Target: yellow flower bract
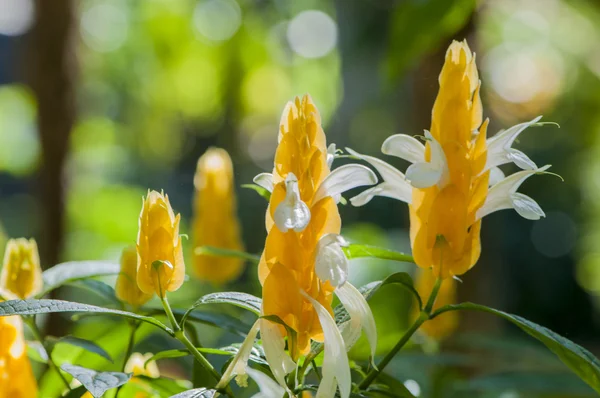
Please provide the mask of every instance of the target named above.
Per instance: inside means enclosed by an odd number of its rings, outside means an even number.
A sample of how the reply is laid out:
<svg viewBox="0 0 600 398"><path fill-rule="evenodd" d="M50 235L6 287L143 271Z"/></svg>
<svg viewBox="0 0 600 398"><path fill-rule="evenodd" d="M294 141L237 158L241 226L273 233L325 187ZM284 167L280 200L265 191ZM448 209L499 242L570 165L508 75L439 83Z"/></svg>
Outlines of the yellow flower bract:
<svg viewBox="0 0 600 398"><path fill-rule="evenodd" d="M184 281L185 273L185 267L182 249L182 240L179 233L180 214L175 215L168 200L168 196L156 191L150 191L144 200L139 220L139 229L137 241L138 266L137 273L137 283L142 292L149 294L155 293L161 297L165 296L167 291L176 291Z"/></svg>
<svg viewBox="0 0 600 398"><path fill-rule="evenodd" d="M37 384L33 374L27 354L26 346L23 331L23 322L19 316L9 316L5 317L0 317L0 398L28 398L37 396Z"/></svg>
<svg viewBox="0 0 600 398"><path fill-rule="evenodd" d="M211 148L198 160L197 170L194 181L196 192L194 203L194 210L193 231L194 247L209 246L240 251L244 250L241 240L239 223L236 212L236 201L232 161L225 149ZM194 254L194 273L197 278L215 284L224 284L237 278L243 270L244 260L238 258L217 256L205 254Z"/></svg>
<svg viewBox="0 0 600 398"><path fill-rule="evenodd" d="M121 268L116 283L115 289L117 298L121 301L129 304L135 308L140 307L152 298L152 294L145 293L138 287L137 280L137 267L138 259L136 247L130 246L123 250L121 258Z"/></svg>
<svg viewBox="0 0 600 398"><path fill-rule="evenodd" d="M266 223L268 234L259 267L259 278L263 287L263 315L276 315L297 332L297 348L290 350L294 360L300 354L308 354L311 340L323 341L323 332L316 312L312 304L300 294L300 288L330 311L333 288L330 283L320 281L315 273L314 258L319 238L328 233L340 234L341 222L336 203L330 196L313 204L313 199L319 185L330 172L326 159L326 142L319 113L310 97L306 95L301 99L297 98L286 106L282 115L279 134L279 143L275 156L273 175L274 186L266 216ZM294 173L298 180L300 199L309 207L311 214L310 223L299 233L291 229L284 233L275 226L273 219L275 209L285 199L286 193L285 179L288 173ZM286 334L285 329L281 327L282 335Z"/></svg>
<svg viewBox="0 0 600 398"><path fill-rule="evenodd" d="M41 291L43 286L41 267L37 244L34 239L27 240L23 238L9 240L6 247L2 271L0 275L0 287L4 290L22 299L25 299L33 296Z"/></svg>
<svg viewBox="0 0 600 398"><path fill-rule="evenodd" d="M433 268L434 275L446 278L452 275L460 275L470 269L477 261L481 252L480 241L481 220L476 221L476 211L484 204L488 191L489 171L482 173L486 163L486 139L487 119L482 125L482 108L479 92L480 85L474 57L466 42L454 42L448 49L444 66L439 77L440 89L433 108L431 134L442 147L448 168L447 182L423 189L413 188L412 204L410 206L410 232L414 258L418 265L425 268ZM429 141L426 146L426 155L428 162L431 155L431 146Z"/></svg>

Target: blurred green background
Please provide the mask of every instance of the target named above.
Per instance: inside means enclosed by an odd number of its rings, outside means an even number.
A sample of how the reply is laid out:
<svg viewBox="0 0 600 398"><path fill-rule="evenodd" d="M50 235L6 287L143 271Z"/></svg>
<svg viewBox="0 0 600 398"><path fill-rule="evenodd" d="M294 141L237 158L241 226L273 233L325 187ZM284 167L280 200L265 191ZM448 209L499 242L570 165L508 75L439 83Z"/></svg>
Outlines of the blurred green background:
<svg viewBox="0 0 600 398"><path fill-rule="evenodd" d="M44 268L66 260L118 259L121 249L135 241L142 196L148 188L167 191L174 209L182 214L182 233L189 231L194 172L197 159L210 145L226 148L234 159L236 186L250 182L255 174L271 170L280 113L292 96L310 93L319 108L329 142L383 158L378 148L387 136L398 133L417 134L428 127L444 53L451 40L466 38L478 57L485 117L491 118L489 134L539 115L562 126L535 127L521 136L518 146L540 165L547 164L566 181L544 176L529 180L521 190L536 199L548 214L544 220L532 223L507 210L485 218L482 234L483 253L477 266L463 277L459 297L524 316L600 354L600 28L600 3L592 0L151 0L0 0L0 219L6 236L38 238ZM459 330L439 348L427 341L400 354L388 373L418 385L422 396L457 397L570 397L594 394L544 349L511 326L482 314L462 314ZM377 198L363 208L340 207L346 236L353 241L409 251L407 205L385 198ZM388 287L379 292L372 302L380 334L380 353L386 353L406 325L410 305L403 293ZM259 254L264 244L266 202L253 191L238 188L238 207L247 251ZM261 294L254 266L249 266L239 280L227 287L213 287L190 279L171 301L183 308L202 294L220 288ZM359 286L400 270L413 271L413 265L371 260L353 260L350 278ZM116 354L124 349L114 346L119 326L99 320L83 322L75 332L88 335ZM242 341L240 337L208 327L198 329L202 342L209 347ZM161 363L164 372L186 377L189 368L183 360ZM162 336L150 336L138 350L157 351L168 348ZM94 303L96 299L76 288L63 290L62 297ZM66 333L64 323L50 322L49 333ZM364 362L367 350L359 345L351 354ZM95 367L115 368L97 358ZM407 164L387 157L403 171Z"/></svg>

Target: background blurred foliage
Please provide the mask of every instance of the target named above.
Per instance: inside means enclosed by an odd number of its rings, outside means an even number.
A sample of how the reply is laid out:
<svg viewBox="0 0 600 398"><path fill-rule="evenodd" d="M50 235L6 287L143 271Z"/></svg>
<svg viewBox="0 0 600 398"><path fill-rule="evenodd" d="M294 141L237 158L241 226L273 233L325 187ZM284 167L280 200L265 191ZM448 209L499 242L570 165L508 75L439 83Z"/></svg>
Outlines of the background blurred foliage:
<svg viewBox="0 0 600 398"><path fill-rule="evenodd" d="M533 224L507 212L487 218L483 230L483 257L458 288L462 298L508 310L545 325L598 353L598 299L600 291L600 161L600 6L592 0L363 0L289 1L279 0L156 0L148 1L84 0L72 3L79 27L74 42L80 72L76 78L77 118L70 137L68 160L63 177L66 200L66 241L63 260L116 259L122 247L135 241L141 198L148 188L165 190L183 217L182 233L188 232L196 159L211 145L223 147L232 154L238 185L250 182L254 174L271 169L279 116L286 101L307 91L316 99L329 140L376 156L385 137L395 133L417 133L428 126L444 49L450 40L467 38L478 55L485 115L491 118L490 133L541 114L562 127L538 127L524 134L518 145L542 164L551 163L566 183L547 177L533 180L524 185L548 211L546 219ZM439 344L421 336L413 347L397 357L390 375L416 381L425 397L570 397L591 395L590 390L544 351L510 327L484 316L468 313L461 320L460 334ZM37 105L26 75L28 31L33 21L33 0L0 0L0 5L13 7L13 19L0 17L0 219L8 236L39 236L46 203L38 189L42 153L36 129ZM377 198L366 208L341 207L346 236L353 241L409 251L407 211L399 202ZM55 355L92 367L117 370L124 343L115 337L128 326L122 321L90 319L78 325L71 333L93 339L115 357L115 363L62 346ZM385 352L407 325L411 297L385 286L371 301L380 333L380 352ZM264 245L264 200L250 190L238 189L240 214L247 250L258 254ZM359 286L396 271L412 271L410 265L374 260L352 260L351 279ZM190 279L172 300L181 307L215 288ZM240 341L239 337L207 326L197 329L204 344L214 347ZM249 265L241 279L226 289L260 293L255 268ZM167 360L160 364L165 374L188 377L191 361ZM166 349L164 340L143 329L148 338L136 348L141 352ZM63 291L64 297L87 301L95 300L76 288ZM352 358L365 361L368 352L364 340L352 350ZM42 379L42 392L56 389L58 380ZM249 322L242 311L218 308ZM187 258L194 248L184 241ZM492 330L494 337L481 337Z"/></svg>

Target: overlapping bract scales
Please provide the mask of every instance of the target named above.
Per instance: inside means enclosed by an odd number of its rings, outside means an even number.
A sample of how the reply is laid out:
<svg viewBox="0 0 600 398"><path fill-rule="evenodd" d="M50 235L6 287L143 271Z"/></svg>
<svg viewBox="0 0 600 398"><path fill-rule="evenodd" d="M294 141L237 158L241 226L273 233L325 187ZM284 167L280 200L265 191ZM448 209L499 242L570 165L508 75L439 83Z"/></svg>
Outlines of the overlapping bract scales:
<svg viewBox="0 0 600 398"><path fill-rule="evenodd" d="M194 201L194 212L193 231L194 247L211 246L219 248L243 251L243 245L241 241L239 223L236 212L236 201L232 161L225 149L210 148L199 159L194 183L196 190L196 195ZM194 254L194 274L198 279L221 285L238 277L243 269L244 260L233 257L226 257L203 254Z"/></svg>
<svg viewBox="0 0 600 398"><path fill-rule="evenodd" d="M433 267L434 274L444 277L462 274L472 267L478 259L481 251L480 242L481 220L476 221L476 211L484 204L488 190L489 171L483 172L486 161L486 139L487 119L482 125L482 108L479 92L480 83L474 57L465 42L454 42L447 51L446 60L439 78L440 89L434 105L432 116L431 135L441 146L447 167L445 174L437 184L424 189L413 189L412 202L410 207L411 229L410 233L414 256L418 265L425 268ZM432 142L427 142L425 151L427 162L432 157Z"/></svg>
<svg viewBox="0 0 600 398"><path fill-rule="evenodd" d="M297 332L298 344L292 355L295 359L300 354L306 354L310 347L310 339L322 341L323 333L318 317L313 305L299 293L301 289L324 306L330 313L333 288L329 282L321 282L316 275L314 266L315 252L320 237L328 233L340 233L341 222L335 201L330 196L313 204L315 194L320 184L330 172L326 158L327 152L325 136L321 126L320 116L310 97L307 95L287 105L282 116L279 134L279 144L276 152L273 179L274 188L271 197L266 217L266 223L268 234L265 247L259 266L259 278L263 287L263 315L276 315ZM300 233L290 229L284 233L274 225L273 217L275 211L286 195L285 179L291 172L297 177L300 199L309 207L311 215L310 222ZM281 327L281 332L285 336L285 329Z"/></svg>

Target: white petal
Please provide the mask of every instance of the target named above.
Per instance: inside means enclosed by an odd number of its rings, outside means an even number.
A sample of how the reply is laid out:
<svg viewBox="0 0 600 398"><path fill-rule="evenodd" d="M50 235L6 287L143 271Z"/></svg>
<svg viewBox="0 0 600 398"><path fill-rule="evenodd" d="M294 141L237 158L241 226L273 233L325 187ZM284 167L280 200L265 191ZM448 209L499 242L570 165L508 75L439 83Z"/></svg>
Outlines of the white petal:
<svg viewBox="0 0 600 398"><path fill-rule="evenodd" d="M506 150L506 158L516 164L520 168L524 170L532 170L537 169L537 166L526 154L519 150L511 148Z"/></svg>
<svg viewBox="0 0 600 398"><path fill-rule="evenodd" d="M523 217L530 220L538 220L542 217L545 217L545 214L537 202L530 197L520 193L516 192L511 195L512 204L517 213Z"/></svg>
<svg viewBox="0 0 600 398"><path fill-rule="evenodd" d="M504 173L501 169L497 167L493 167L490 171L489 180L489 186L493 186L501 181L505 178L505 174Z"/></svg>
<svg viewBox="0 0 600 398"><path fill-rule="evenodd" d="M349 364L343 338L340 333L334 320L326 309L317 301L302 291L301 293L311 302L316 311L324 333L324 357L322 369L322 379L316 395L317 398L333 398L335 394L336 383L340 391L341 398L347 398L350 396L351 384L351 377Z"/></svg>
<svg viewBox="0 0 600 398"><path fill-rule="evenodd" d="M257 320L252 327L237 353L230 363L216 387L218 389L225 388L233 377L236 376L236 383L242 387L247 387L247 380L246 373L247 365L259 328L260 323Z"/></svg>
<svg viewBox="0 0 600 398"><path fill-rule="evenodd" d="M449 178L449 170L445 153L442 147L436 139L432 135L428 130L424 130L424 134L426 138L429 142L431 150L431 158L430 162L436 169L441 170L441 176L438 182L437 181L438 186L442 187L448 182Z"/></svg>
<svg viewBox="0 0 600 398"><path fill-rule="evenodd" d="M335 158L336 150L336 145L335 143L331 143L328 147L327 150L326 161L329 168L331 168L333 162Z"/></svg>
<svg viewBox="0 0 600 398"><path fill-rule="evenodd" d="M273 184L273 177L271 173L261 173L254 177L253 182L258 185L264 188L270 192L272 192L274 187Z"/></svg>
<svg viewBox="0 0 600 398"><path fill-rule="evenodd" d="M381 151L385 154L398 157L406 160L412 163L423 162L424 160L425 146L417 139L411 136L403 134L396 134L398 135L393 135L387 138L382 145Z"/></svg>
<svg viewBox="0 0 600 398"><path fill-rule="evenodd" d="M438 183L442 176L442 170L431 163L425 162L418 162L409 166L406 172L406 177L410 182L413 187L421 189L428 188Z"/></svg>
<svg viewBox="0 0 600 398"><path fill-rule="evenodd" d="M535 170L526 170L515 173L507 177L490 188L483 206L477 211L476 216L477 220L478 220L493 212L505 209L514 208L514 204L511 196L515 193L520 186L526 179L535 174L541 173L549 168L550 164Z"/></svg>
<svg viewBox="0 0 600 398"><path fill-rule="evenodd" d="M346 283L336 288L335 293L338 297L350 316L352 320L357 319L360 327L364 330L370 345L371 353L371 359L374 359L377 343L377 333L375 321L371 310L363 295L352 285L348 281Z"/></svg>
<svg viewBox="0 0 600 398"><path fill-rule="evenodd" d="M322 181L313 199L313 204L326 197L330 196L334 197L348 190L361 186L377 184L377 178L375 173L365 166L357 164L348 164L335 169Z"/></svg>
<svg viewBox="0 0 600 398"><path fill-rule="evenodd" d="M282 398L286 391L279 385L263 372L251 368L247 368L247 373L257 384L260 392L252 396L252 398Z"/></svg>
<svg viewBox="0 0 600 398"><path fill-rule="evenodd" d="M349 245L339 234L330 233L321 237L317 245L315 259L315 271L318 277L323 281L329 281L335 287L343 284L347 281L349 262L341 247Z"/></svg>
<svg viewBox="0 0 600 398"><path fill-rule="evenodd" d="M287 232L290 228L297 232L300 232L304 230L310 221L311 217L310 208L301 200L296 176L290 172L286 177L285 183L286 187L286 197L278 206L275 210L274 215L274 221L276 225L281 232Z"/></svg>
<svg viewBox="0 0 600 398"><path fill-rule="evenodd" d="M487 159L484 171L496 166L499 166L513 161L515 160L508 155L510 155L509 151L514 141L525 129L538 122L542 118L539 116L528 122L519 124L498 133L487 140ZM519 164L520 163L515 162L519 167L526 166L531 166L532 162L531 163L527 162ZM526 169L530 170L533 168L527 167ZM537 168L534 163L533 169Z"/></svg>
<svg viewBox="0 0 600 398"><path fill-rule="evenodd" d="M359 320L355 319L351 319L339 325L337 325L343 338L347 351L351 349L361 336L362 330L361 325Z"/></svg>
<svg viewBox="0 0 600 398"><path fill-rule="evenodd" d="M360 154L349 148L345 150L352 155L369 163L377 170L385 182L386 188L385 192L394 192L393 194L381 196L389 196L410 204L412 199L412 187L405 177L403 173L387 163L377 158L370 156Z"/></svg>
<svg viewBox="0 0 600 398"><path fill-rule="evenodd" d="M285 341L277 325L261 317L260 322L260 326L261 338L267 361L272 372L276 380L283 388L287 390L285 376L294 370L296 366L295 362L285 353Z"/></svg>
<svg viewBox="0 0 600 398"><path fill-rule="evenodd" d="M409 192L399 192L390 183L385 182L383 183L371 188L364 191L358 195L350 199L351 204L356 207L362 206L369 202L372 198L376 196L380 196L387 197L405 202L410 204L412 197L412 188L407 182L406 187Z"/></svg>

